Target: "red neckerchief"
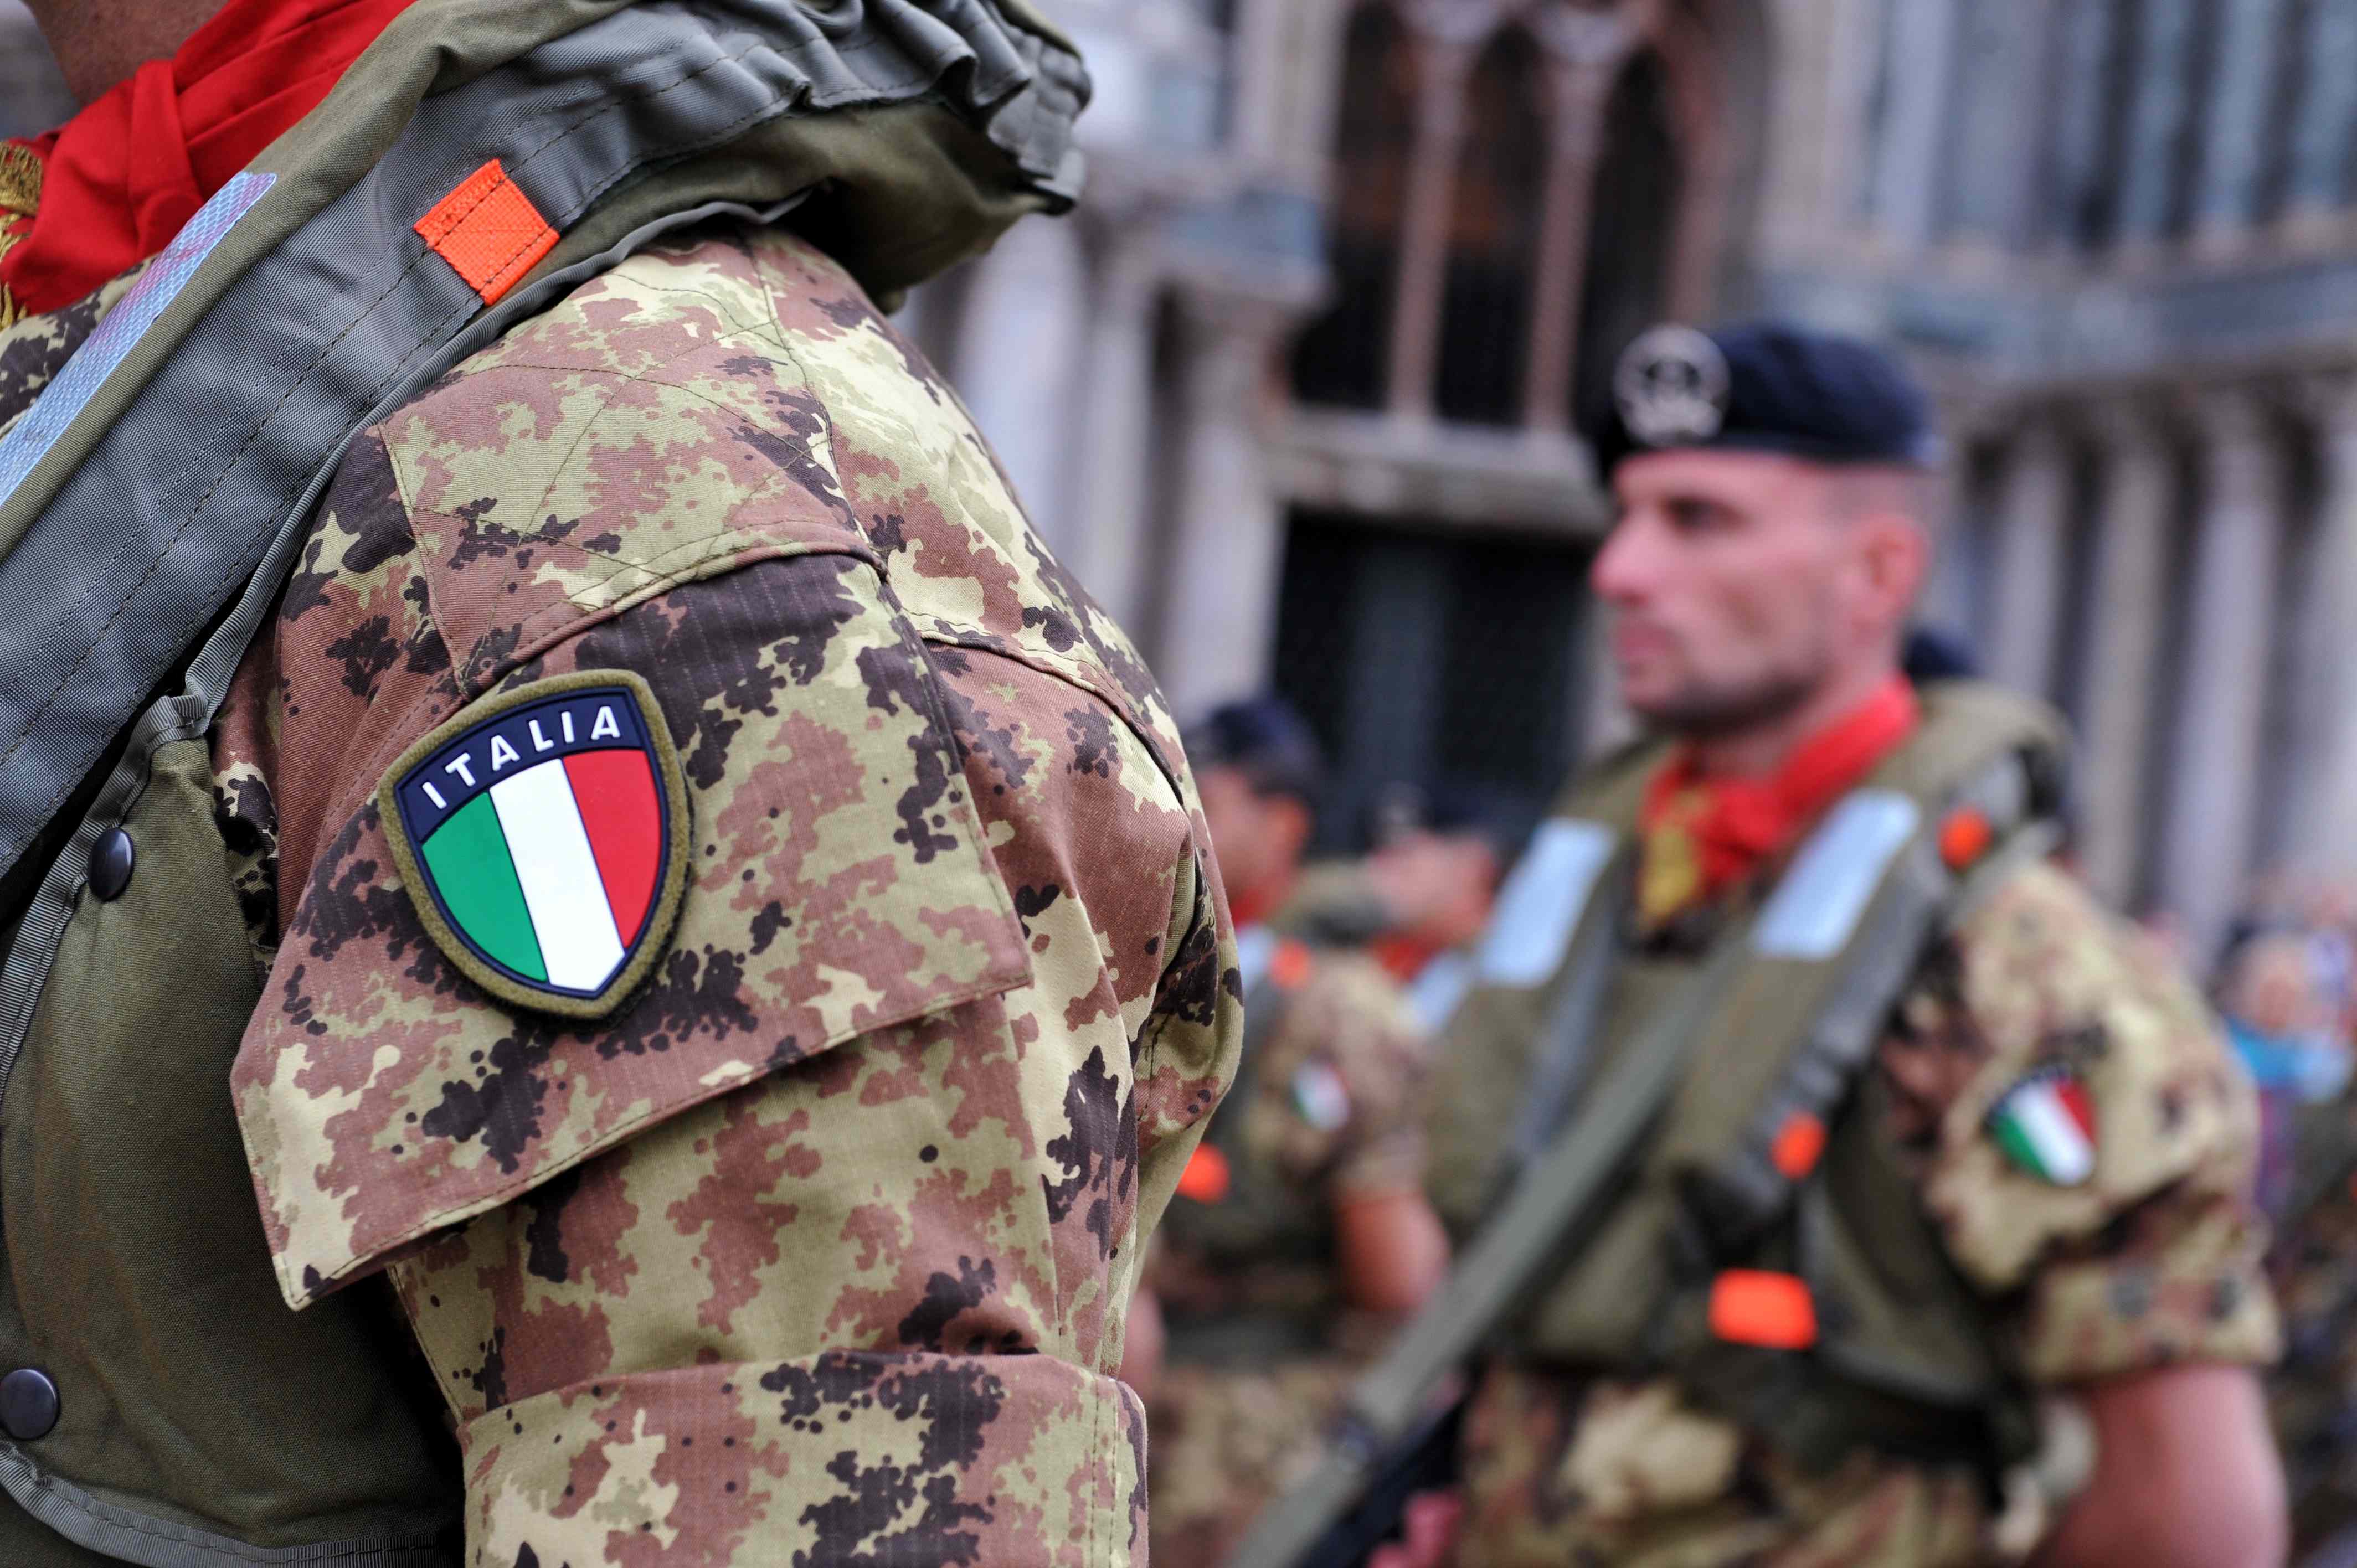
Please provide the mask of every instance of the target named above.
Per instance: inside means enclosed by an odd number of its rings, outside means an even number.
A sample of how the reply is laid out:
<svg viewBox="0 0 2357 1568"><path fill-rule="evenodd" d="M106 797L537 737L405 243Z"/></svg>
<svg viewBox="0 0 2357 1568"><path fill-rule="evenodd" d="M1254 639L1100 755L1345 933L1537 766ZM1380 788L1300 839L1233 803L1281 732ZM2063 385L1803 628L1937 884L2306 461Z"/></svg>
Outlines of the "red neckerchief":
<svg viewBox="0 0 2357 1568"><path fill-rule="evenodd" d="M1277 913L1292 892L1293 877L1286 876L1267 886L1230 893L1229 901L1232 927L1238 931L1266 922Z"/></svg>
<svg viewBox="0 0 2357 1568"><path fill-rule="evenodd" d="M1895 675L1866 702L1798 747L1774 775L1762 779L1702 779L1693 747L1680 747L1648 784L1639 822L1642 847L1639 905L1641 920L1650 929L1747 880L1770 858L1789 847L1812 822L1911 734L1920 719L1919 704L1908 682Z"/></svg>
<svg viewBox="0 0 2357 1568"><path fill-rule="evenodd" d="M231 0L168 60L150 61L58 129L27 142L11 143L41 163L37 209L0 226L13 244L0 243L0 290L26 313L41 314L69 306L166 246L209 198L318 103L408 0Z"/></svg>
<svg viewBox="0 0 2357 1568"><path fill-rule="evenodd" d="M1369 944L1368 952L1394 980L1403 984L1410 983L1446 948L1430 939L1410 935L1390 934L1378 937Z"/></svg>

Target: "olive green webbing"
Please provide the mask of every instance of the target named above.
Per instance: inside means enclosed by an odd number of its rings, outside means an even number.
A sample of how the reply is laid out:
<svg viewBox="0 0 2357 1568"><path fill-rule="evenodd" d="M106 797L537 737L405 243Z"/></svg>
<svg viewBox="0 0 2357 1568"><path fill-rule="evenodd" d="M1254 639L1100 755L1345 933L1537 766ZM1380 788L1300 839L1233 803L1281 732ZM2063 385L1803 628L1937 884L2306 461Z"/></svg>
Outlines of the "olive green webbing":
<svg viewBox="0 0 2357 1568"><path fill-rule="evenodd" d="M1526 1107L1516 1127L1505 1165L1496 1178L1492 1204L1503 1201L1525 1170L1541 1157L1568 1112L1592 1056L1597 1028L1603 1015L1623 920L1632 903L1636 857L1633 840L1624 835L1602 872L1575 935L1530 1084Z"/></svg>

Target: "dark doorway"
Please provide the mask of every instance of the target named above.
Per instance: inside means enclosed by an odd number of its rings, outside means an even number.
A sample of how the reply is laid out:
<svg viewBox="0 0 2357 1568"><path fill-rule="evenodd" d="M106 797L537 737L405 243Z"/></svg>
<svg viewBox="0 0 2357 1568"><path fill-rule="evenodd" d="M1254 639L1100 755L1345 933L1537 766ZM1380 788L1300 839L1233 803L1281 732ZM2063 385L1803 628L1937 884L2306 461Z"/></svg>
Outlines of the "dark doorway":
<svg viewBox="0 0 2357 1568"><path fill-rule="evenodd" d="M1335 145L1335 197L1329 215L1328 241L1334 303L1299 336L1293 359L1296 394L1305 403L1365 409L1381 408L1388 399L1387 372L1398 257L1415 124L1416 76L1409 42L1387 6L1370 3L1352 17L1347 36L1344 86Z"/></svg>
<svg viewBox="0 0 2357 1568"><path fill-rule="evenodd" d="M1362 845L1372 809L1396 785L1484 800L1534 817L1566 778L1578 753L1577 722L1589 545L1523 537L1424 530L1339 514L1297 511L1289 532L1278 628L1277 687L1310 720L1334 759L1338 786L1320 834L1323 849L1340 852Z"/></svg>
<svg viewBox="0 0 2357 1568"><path fill-rule="evenodd" d="M1605 157L1597 177L1581 307L1572 406L1588 428L1606 404L1613 366L1624 346L1662 317L1672 263L1683 173L1671 118L1666 75L1658 57L1647 52L1633 59L1616 84L1607 111L1604 139Z"/></svg>
<svg viewBox="0 0 2357 1568"><path fill-rule="evenodd" d="M1544 199L1548 139L1544 74L1536 45L1523 29L1510 27L1484 49L1471 76L1466 110L1468 134L1454 190L1436 404L1443 419L1509 427L1523 423L1540 220Z"/></svg>

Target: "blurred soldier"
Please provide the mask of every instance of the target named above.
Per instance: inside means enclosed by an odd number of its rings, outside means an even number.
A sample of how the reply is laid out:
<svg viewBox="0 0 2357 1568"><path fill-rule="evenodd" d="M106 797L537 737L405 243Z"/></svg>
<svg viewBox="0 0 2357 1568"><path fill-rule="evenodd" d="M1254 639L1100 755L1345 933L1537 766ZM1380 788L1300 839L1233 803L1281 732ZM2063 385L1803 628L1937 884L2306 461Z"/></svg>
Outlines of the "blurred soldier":
<svg viewBox="0 0 2357 1568"><path fill-rule="evenodd" d="M1235 1087L1190 1163L1159 1236L1147 1283L1162 1312L1166 1353L1151 1395L1152 1561L1161 1568L1215 1568L1264 1503L1298 1469L1364 1355L1399 1316L1419 1305L1446 1266L1445 1240L1423 1196L1426 1048L1396 986L1364 956L1278 934L1265 920L1291 893L1323 784L1318 746L1298 716L1273 698L1220 708L1188 737L1222 874L1236 911L1247 1036Z"/></svg>
<svg viewBox="0 0 2357 1568"><path fill-rule="evenodd" d="M1144 1549L1143 1406L1114 1377L1136 1262L1242 1044L1227 925L1172 724L1134 652L1041 545L953 395L871 304L980 249L1022 214L1070 205L1081 63L1021 0L814 7L790 0L36 0L81 113L10 156L0 357L0 918L11 938L0 993L0 1563L49 1565L1127 1563Z"/></svg>
<svg viewBox="0 0 2357 1568"><path fill-rule="evenodd" d="M1925 400L1893 362L1867 346L1773 327L1649 332L1618 367L1615 424L1601 446L1621 514L1594 568L1624 698L1657 734L1574 782L1500 897L1482 973L1440 1055L1432 1190L1453 1229L1493 1219L1405 1345L1352 1396L1354 1417L1372 1434L1424 1375L1414 1356L1482 1331L1494 1349L1468 1413L1460 1568L1694 1568L1738 1563L1939 1568L2045 1553L2046 1563L2264 1566L2281 1553L2283 1495L2254 1368L2276 1353L2276 1318L2260 1271L2263 1228L2248 1208L2255 1107L2199 995L2040 857L2060 791L2061 735L2042 710L1970 682L1905 683L1900 640L1929 559L1923 475L1936 455ZM1465 1302L1497 1301L1497 1318L1436 1333Z"/></svg>
<svg viewBox="0 0 2357 1568"><path fill-rule="evenodd" d="M2258 1192L2276 1228L2268 1264L2285 1319L2286 1358L2268 1380L2269 1405L2289 1485L2295 1563L2329 1551L2330 1563L2357 1562L2357 1097L2351 1096L2351 1046L2344 1033L2348 999L2341 934L2328 927L2267 922L2244 933L2222 964L2219 997L2235 1047L2258 1087L2265 1132Z"/></svg>
<svg viewBox="0 0 2357 1568"><path fill-rule="evenodd" d="M1272 923L1280 931L1321 945L1361 947L1403 987L1419 1027L1429 1036L1444 1025L1473 979L1472 948L1486 927L1501 877L1520 846L1519 826L1503 804L1462 791L1426 792L1402 787L1382 804L1373 848L1364 857L1308 867Z"/></svg>

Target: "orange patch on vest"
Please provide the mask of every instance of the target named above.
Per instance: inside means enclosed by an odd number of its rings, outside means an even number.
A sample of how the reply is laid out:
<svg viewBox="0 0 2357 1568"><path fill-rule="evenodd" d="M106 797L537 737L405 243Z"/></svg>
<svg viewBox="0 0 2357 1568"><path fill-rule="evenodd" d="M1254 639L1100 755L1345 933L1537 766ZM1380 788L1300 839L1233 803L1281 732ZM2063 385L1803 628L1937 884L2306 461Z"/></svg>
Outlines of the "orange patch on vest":
<svg viewBox="0 0 2357 1568"><path fill-rule="evenodd" d="M414 225L416 233L489 305L496 302L557 243L558 236L494 158L480 166Z"/></svg>

